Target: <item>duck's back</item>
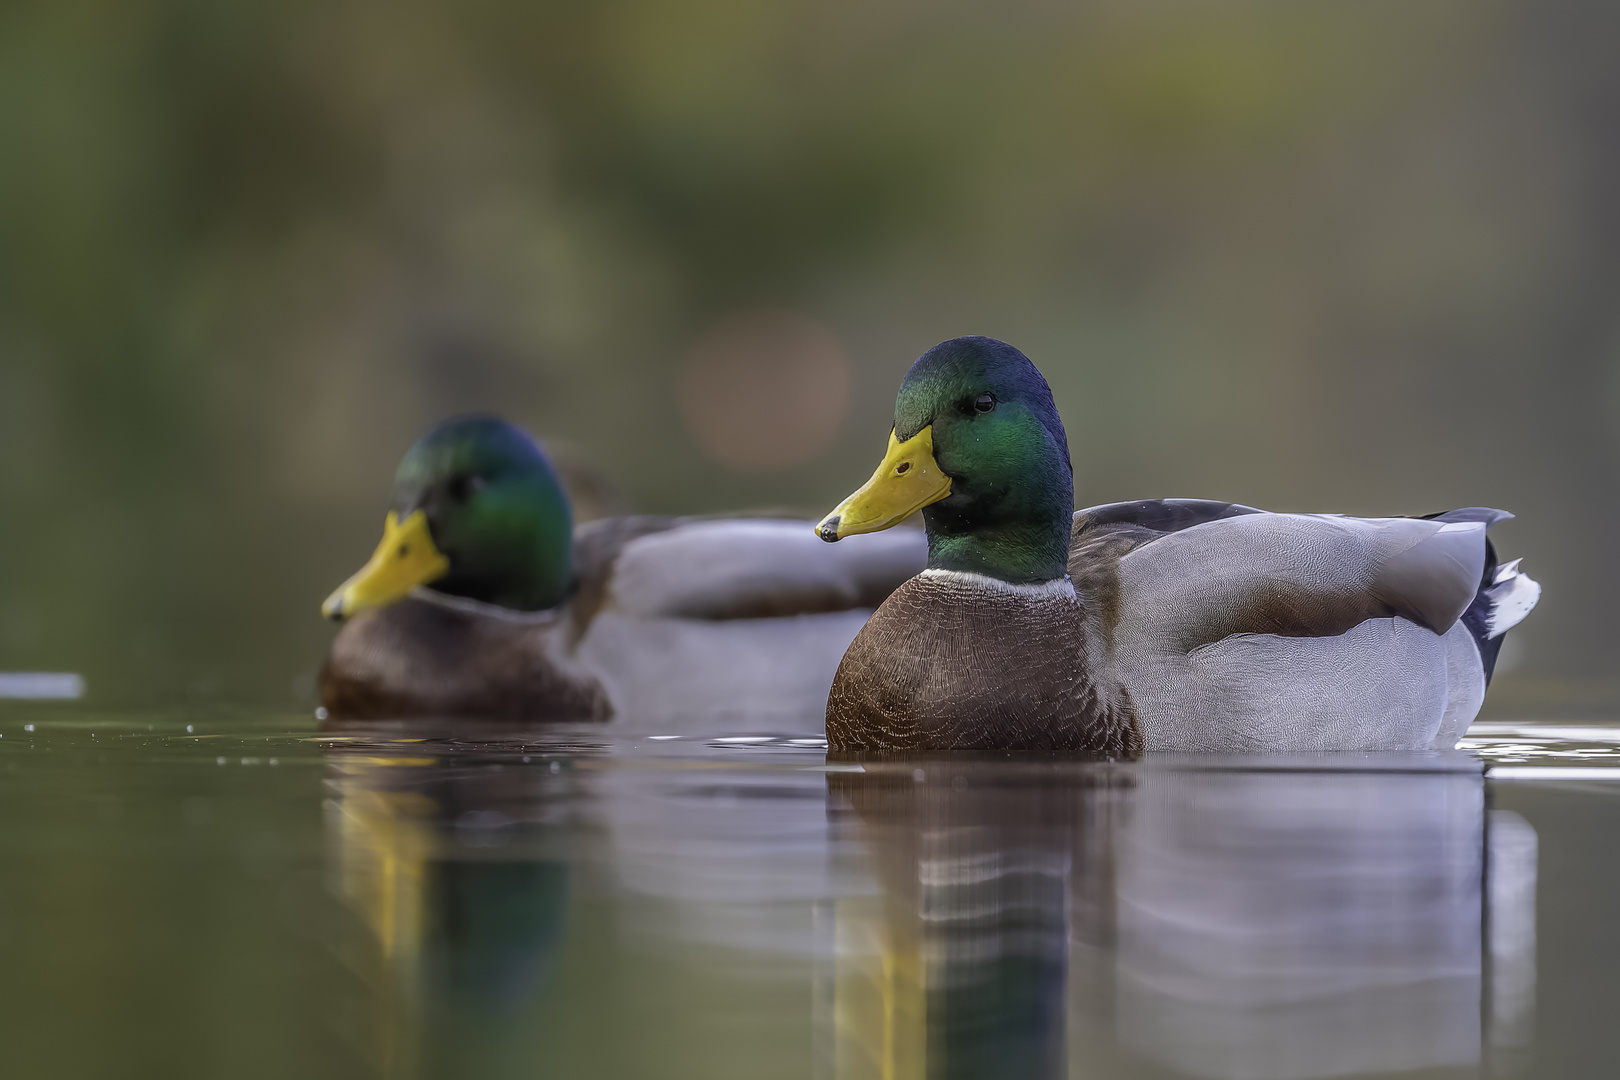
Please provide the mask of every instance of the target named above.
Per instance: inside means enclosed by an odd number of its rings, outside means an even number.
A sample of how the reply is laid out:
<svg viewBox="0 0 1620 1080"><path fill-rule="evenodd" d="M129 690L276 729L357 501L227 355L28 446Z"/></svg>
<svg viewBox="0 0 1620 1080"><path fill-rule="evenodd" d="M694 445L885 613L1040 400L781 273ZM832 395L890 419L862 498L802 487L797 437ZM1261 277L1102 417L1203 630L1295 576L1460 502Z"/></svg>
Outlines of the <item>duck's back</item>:
<svg viewBox="0 0 1620 1080"><path fill-rule="evenodd" d="M1096 616L1109 642L1108 673L1128 690L1149 750L1247 751L1392 750L1454 745L1480 706L1500 631L1464 614L1491 614L1495 568L1484 530L1504 513L1470 508L1429 519L1273 514L1229 504L1163 500L1098 508L1077 514L1070 573L1098 609Z"/></svg>

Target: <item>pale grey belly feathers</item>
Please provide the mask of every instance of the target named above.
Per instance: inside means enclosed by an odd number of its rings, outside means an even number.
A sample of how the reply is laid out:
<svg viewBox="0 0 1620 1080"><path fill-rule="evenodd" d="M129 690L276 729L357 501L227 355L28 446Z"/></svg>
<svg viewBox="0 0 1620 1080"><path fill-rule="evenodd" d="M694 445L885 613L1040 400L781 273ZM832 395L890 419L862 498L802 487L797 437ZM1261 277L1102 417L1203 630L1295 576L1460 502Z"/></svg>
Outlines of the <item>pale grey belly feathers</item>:
<svg viewBox="0 0 1620 1080"><path fill-rule="evenodd" d="M1485 686L1477 650L1466 629L1457 623L1442 636L1401 617L1367 620L1338 636L1296 637L1266 634L1234 634L1180 656L1146 648L1133 649L1134 635L1120 635L1121 652L1116 668L1134 703L1147 750L1246 752L1414 750L1453 746L1479 707Z"/></svg>

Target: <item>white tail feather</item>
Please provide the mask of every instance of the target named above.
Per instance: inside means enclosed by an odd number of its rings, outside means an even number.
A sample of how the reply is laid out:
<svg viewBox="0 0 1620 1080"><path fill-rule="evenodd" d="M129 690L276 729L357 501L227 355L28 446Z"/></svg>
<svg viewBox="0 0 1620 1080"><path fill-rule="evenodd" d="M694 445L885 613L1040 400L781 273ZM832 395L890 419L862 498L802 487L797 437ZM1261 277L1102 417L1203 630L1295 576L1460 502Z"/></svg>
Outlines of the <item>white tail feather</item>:
<svg viewBox="0 0 1620 1080"><path fill-rule="evenodd" d="M1538 582L1518 570L1520 559L1499 566L1491 586L1484 591L1493 603L1487 621L1487 639L1493 639L1500 636L1523 620L1537 604L1542 590Z"/></svg>

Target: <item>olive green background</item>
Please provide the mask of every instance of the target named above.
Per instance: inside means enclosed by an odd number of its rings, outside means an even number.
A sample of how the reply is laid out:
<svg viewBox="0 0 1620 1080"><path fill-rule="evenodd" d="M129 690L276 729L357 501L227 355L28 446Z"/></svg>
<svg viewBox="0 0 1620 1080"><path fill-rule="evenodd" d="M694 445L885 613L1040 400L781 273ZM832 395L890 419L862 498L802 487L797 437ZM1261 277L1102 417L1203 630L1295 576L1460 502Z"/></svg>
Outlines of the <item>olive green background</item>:
<svg viewBox="0 0 1620 1080"><path fill-rule="evenodd" d="M1048 374L1069 429L1081 505L1129 497L1197 495L1297 510L1411 514L1483 502L1521 515L1497 536L1547 587L1493 708L1575 706L1602 697L1616 639L1615 482L1620 460L1620 9L1570 0L1330 0L1312 3L611 0L600 2L289 0L22 0L0 7L0 668L82 670L98 702L225 696L305 706L329 631L316 608L376 542L394 462L418 431L451 411L491 407L528 426L615 496L602 505L672 512L767 506L822 511L864 478L881 450L898 375L926 346L959 333L989 333L1021 346ZM831 446L777 473L738 474L706 457L675 405L680 358L717 318L762 304L795 309L829 328L851 361L851 405Z"/></svg>

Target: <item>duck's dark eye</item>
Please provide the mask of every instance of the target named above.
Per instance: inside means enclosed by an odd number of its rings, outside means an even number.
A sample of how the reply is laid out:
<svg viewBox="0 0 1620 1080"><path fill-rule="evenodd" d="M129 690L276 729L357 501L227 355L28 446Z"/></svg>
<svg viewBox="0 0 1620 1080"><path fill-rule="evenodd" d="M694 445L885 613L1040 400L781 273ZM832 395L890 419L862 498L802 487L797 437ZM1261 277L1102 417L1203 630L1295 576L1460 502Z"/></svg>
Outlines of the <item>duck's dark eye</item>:
<svg viewBox="0 0 1620 1080"><path fill-rule="evenodd" d="M974 410L980 414L989 413L995 409L997 402L996 396L987 393L979 396L974 400L973 405Z"/></svg>
<svg viewBox="0 0 1620 1080"><path fill-rule="evenodd" d="M476 475L468 474L459 474L450 479L447 490L450 498L457 503L463 503L473 494L482 488L484 482L482 478Z"/></svg>

